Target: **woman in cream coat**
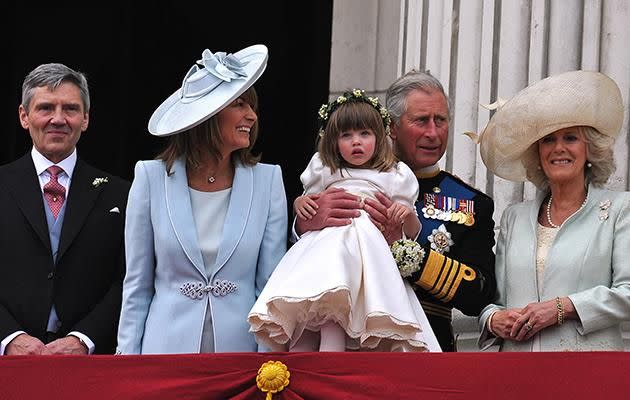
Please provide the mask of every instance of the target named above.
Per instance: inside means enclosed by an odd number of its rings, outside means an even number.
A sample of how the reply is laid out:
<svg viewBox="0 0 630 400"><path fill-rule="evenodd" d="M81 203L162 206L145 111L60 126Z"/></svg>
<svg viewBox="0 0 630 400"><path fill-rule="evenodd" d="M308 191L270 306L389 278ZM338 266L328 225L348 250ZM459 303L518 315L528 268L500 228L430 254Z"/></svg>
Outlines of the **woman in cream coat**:
<svg viewBox="0 0 630 400"><path fill-rule="evenodd" d="M204 51L202 58L187 75L182 86L155 111L149 123L149 131L156 136L172 135L166 150L158 156L158 160L137 162L129 199L125 232L127 271L123 287L123 302L118 335L118 354L225 352L257 351L258 347L252 334L248 332L247 314L286 249L287 217L286 199L280 167L260 163L250 152L257 137L257 97L252 85L266 65L267 48L258 44L231 55Z"/></svg>
<svg viewBox="0 0 630 400"><path fill-rule="evenodd" d="M500 342L502 351L591 351L624 349L620 328L621 321L630 320L630 262L626 254L630 248L630 193L600 189L614 171L612 147L621 127L623 116L622 100L618 87L610 78L597 72L573 71L545 79L523 90L497 111L481 136L481 155L488 168L501 177L515 181L530 180L540 191L535 200L513 205L503 214L497 246L496 269L498 292L496 301L484 309L479 319L482 331L479 344L483 347Z"/></svg>

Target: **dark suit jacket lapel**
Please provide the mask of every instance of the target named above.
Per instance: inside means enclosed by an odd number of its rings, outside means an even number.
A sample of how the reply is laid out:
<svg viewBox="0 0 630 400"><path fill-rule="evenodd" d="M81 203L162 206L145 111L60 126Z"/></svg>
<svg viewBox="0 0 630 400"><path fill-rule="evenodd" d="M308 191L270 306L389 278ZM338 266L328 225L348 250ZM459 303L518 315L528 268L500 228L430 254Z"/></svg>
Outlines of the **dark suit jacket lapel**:
<svg viewBox="0 0 630 400"><path fill-rule="evenodd" d="M9 170L6 178L7 182L7 189L14 198L16 203L39 237L49 250L51 249L48 228L44 208L44 202L39 181L31 156L29 152L13 164L13 168Z"/></svg>
<svg viewBox="0 0 630 400"><path fill-rule="evenodd" d="M69 194L68 194L60 241L57 258L59 260L75 238L93 207L104 186L93 187L92 183L95 177L96 170L78 159L72 177Z"/></svg>

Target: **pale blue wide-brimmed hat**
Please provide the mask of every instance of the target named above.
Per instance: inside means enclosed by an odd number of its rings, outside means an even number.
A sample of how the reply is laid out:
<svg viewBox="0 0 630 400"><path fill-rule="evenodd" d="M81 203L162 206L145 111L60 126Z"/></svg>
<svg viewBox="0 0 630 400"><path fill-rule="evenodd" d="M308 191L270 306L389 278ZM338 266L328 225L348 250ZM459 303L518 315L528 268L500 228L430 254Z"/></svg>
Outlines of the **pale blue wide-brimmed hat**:
<svg viewBox="0 0 630 400"><path fill-rule="evenodd" d="M148 129L151 134L157 136L169 136L189 129L205 121L217 113L237 98L253 85L265 70L268 58L268 50L266 46L258 44L243 49L233 54L222 52L213 53L207 49L203 51L201 60L197 61L185 76L181 87L164 101L153 113L148 124Z"/></svg>

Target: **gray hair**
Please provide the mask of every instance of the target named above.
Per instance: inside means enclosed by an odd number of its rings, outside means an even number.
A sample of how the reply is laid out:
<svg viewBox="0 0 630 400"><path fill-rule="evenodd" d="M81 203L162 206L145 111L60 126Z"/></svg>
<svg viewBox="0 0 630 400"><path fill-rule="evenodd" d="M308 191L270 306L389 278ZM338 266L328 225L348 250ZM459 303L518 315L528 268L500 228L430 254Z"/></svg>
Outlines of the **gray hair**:
<svg viewBox="0 0 630 400"><path fill-rule="evenodd" d="M602 134L594 128L586 126L582 126L578 128L582 133L587 146L587 161L592 167L585 167L585 183L598 187L602 187L608 180L616 168L614 158L613 146L616 139ZM522 164L526 170L527 179L533 183L539 190L546 191L550 185L547 177L541 167L537 141L524 153Z"/></svg>
<svg viewBox="0 0 630 400"><path fill-rule="evenodd" d="M436 91L444 96L447 104L449 119L450 117L450 109L449 100L442 85L429 71L423 72L411 70L393 82L387 90L386 95L386 107L390 114L393 123L398 126L400 123L401 116L405 113L407 105L406 100L409 93L414 90L420 90L427 93L435 92Z"/></svg>
<svg viewBox="0 0 630 400"><path fill-rule="evenodd" d="M84 112L88 114L90 107L90 98L87 80L84 74L59 63L40 64L26 76L22 86L22 98L21 105L28 114L29 110L29 105L33 97L36 88L46 86L52 91L65 82L69 82L74 84L79 88L84 108Z"/></svg>

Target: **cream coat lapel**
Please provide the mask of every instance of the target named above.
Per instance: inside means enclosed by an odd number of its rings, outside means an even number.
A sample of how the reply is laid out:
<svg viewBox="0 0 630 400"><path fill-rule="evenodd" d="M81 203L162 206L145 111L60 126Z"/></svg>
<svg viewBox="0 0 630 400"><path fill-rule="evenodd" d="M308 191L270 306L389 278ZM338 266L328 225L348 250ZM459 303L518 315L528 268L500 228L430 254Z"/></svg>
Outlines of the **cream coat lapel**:
<svg viewBox="0 0 630 400"><path fill-rule="evenodd" d="M592 219L599 213L593 209L599 204L602 191L590 185L588 189L588 200L584 207L577 213L567 218L558 230L555 241L559 243L549 250L545 267L544 276L545 288L550 287L561 293L575 293L581 291L581 280L586 278L589 274L582 272L584 260L588 259L599 252L592 250L591 244L596 243L604 238L593 236L599 230L593 225L600 221ZM567 269L567 262L571 265L571 269ZM543 298L547 297L546 293L543 293ZM593 229L583 229L589 226Z"/></svg>
<svg viewBox="0 0 630 400"><path fill-rule="evenodd" d="M203 277L206 282L207 280L204 264L197 237L197 233L193 216L190 195L187 180L185 165L182 159L175 160L172 170L174 172L169 176L165 172L165 186L167 210L174 232L187 257Z"/></svg>
<svg viewBox="0 0 630 400"><path fill-rule="evenodd" d="M237 163L227 214L225 220L221 242L213 271L213 276L224 266L236 248L244 233L252 206L253 196L253 168L243 166Z"/></svg>

